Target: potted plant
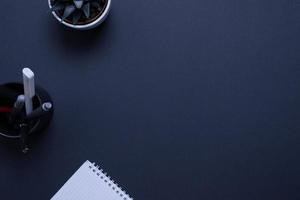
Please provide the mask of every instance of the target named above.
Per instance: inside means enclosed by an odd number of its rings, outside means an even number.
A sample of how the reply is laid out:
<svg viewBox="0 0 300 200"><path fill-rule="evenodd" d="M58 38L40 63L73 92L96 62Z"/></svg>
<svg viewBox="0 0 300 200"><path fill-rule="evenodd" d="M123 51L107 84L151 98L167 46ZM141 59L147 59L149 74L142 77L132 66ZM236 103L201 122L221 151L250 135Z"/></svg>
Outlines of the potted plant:
<svg viewBox="0 0 300 200"><path fill-rule="evenodd" d="M110 10L111 4L111 0L48 0L49 6L55 18L63 24L67 26L72 28L81 30L90 29L95 27L101 24L107 17Z"/></svg>

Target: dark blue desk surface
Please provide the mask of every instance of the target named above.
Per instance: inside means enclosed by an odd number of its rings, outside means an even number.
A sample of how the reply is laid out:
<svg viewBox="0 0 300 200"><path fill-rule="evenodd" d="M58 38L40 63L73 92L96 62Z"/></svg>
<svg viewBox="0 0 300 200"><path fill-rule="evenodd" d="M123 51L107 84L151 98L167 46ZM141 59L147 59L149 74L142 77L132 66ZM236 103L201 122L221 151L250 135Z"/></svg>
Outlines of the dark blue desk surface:
<svg viewBox="0 0 300 200"><path fill-rule="evenodd" d="M1 2L0 23L1 28L0 49L1 82L21 80L20 72L22 67L31 67L37 75L36 81L48 89L56 103L55 118L48 132L41 137L27 156L21 155L9 145L0 145L0 189L1 199L49 199L87 158L97 162L137 200L200 200L233 200L300 199L300 37L300 3L296 0L248 0L244 1L232 0L225 1L219 0L128 1L114 0L112 12L109 19L101 28L86 32L73 31L63 27L50 15L46 0L31 1L15 0L5 0Z"/></svg>

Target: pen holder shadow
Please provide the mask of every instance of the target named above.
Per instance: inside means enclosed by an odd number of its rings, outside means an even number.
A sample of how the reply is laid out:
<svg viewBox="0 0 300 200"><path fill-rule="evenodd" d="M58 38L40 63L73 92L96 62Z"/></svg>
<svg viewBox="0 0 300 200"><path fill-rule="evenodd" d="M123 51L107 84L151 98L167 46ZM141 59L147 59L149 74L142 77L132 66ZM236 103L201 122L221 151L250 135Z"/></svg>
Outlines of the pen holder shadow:
<svg viewBox="0 0 300 200"><path fill-rule="evenodd" d="M13 108L16 100L19 95L24 94L23 84L19 83L9 83L0 85L0 107L5 108ZM10 140L20 140L21 136L19 128L16 124L11 123L10 118L10 114L9 110L0 112L0 136L5 139ZM43 132L47 128L50 123L52 119L53 113L53 107L47 113L31 121L28 132L28 137ZM33 105L33 109L39 108L43 103L48 102L53 105L52 99L46 90L39 86L35 86L35 95L32 100ZM26 116L24 107L21 112L22 115Z"/></svg>

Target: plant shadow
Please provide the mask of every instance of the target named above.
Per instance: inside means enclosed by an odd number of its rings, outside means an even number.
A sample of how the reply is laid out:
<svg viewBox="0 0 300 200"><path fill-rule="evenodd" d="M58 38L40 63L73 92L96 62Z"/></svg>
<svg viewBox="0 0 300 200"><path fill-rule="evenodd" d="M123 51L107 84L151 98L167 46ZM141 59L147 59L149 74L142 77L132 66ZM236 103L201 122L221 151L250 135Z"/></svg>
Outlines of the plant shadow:
<svg viewBox="0 0 300 200"><path fill-rule="evenodd" d="M61 24L56 21L51 28L51 37L54 38L55 50L59 52L63 52L63 54L73 56L77 56L82 57L82 56L90 54L97 49L97 52L104 50L109 43L111 30L111 17L109 16L100 26L93 29L87 30L75 30L65 26Z"/></svg>

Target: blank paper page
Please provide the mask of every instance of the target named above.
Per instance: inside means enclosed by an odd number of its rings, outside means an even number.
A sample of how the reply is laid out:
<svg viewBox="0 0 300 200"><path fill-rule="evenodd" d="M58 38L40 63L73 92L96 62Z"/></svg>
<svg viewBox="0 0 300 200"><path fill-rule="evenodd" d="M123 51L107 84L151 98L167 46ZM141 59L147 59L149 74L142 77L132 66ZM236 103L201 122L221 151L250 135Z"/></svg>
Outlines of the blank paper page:
<svg viewBox="0 0 300 200"><path fill-rule="evenodd" d="M75 173L51 199L52 200L133 200L123 191L99 168L87 160Z"/></svg>

